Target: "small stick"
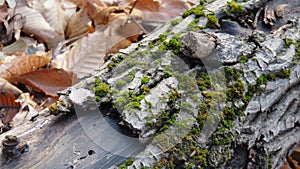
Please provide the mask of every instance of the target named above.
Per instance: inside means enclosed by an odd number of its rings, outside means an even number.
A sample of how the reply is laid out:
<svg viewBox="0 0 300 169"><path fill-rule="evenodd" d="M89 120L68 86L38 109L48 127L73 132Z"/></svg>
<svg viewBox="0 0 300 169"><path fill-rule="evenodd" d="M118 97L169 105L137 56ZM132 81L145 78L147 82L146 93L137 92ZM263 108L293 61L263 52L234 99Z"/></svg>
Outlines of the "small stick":
<svg viewBox="0 0 300 169"><path fill-rule="evenodd" d="M129 12L129 14L131 14L134 8L138 2L140 0L136 0L133 5Z"/></svg>
<svg viewBox="0 0 300 169"><path fill-rule="evenodd" d="M253 24L253 28L256 29L257 27L258 19L261 12L263 8L260 8L258 12L256 13L255 18Z"/></svg>

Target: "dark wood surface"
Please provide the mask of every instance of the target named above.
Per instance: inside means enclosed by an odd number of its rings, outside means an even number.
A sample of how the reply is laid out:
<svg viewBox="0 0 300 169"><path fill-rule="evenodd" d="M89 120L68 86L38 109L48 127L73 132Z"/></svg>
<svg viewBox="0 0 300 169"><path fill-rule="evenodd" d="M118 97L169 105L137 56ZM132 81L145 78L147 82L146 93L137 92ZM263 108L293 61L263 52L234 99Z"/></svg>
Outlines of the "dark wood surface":
<svg viewBox="0 0 300 169"><path fill-rule="evenodd" d="M107 117L103 117L99 110L91 112L83 112L75 114L43 117L39 117L37 121L33 122L17 127L10 131L1 135L0 138L2 141L5 135L12 134L17 135L21 140L26 141L29 145L29 150L17 158L8 161L1 157L1 169L28 169L32 168L37 169L49 169L82 168L93 169L108 168L114 165L119 165L130 156L139 151L144 147L136 141L138 140L123 135L116 122Z"/></svg>

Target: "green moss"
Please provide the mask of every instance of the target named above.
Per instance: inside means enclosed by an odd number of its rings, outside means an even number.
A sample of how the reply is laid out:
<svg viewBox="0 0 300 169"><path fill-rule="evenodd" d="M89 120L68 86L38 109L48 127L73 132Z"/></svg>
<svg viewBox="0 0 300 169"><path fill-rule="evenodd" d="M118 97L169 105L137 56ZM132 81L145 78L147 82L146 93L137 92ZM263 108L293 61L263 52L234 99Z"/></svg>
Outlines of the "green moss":
<svg viewBox="0 0 300 169"><path fill-rule="evenodd" d="M165 42L167 37L167 35L165 34L161 34L160 33L159 38L161 42Z"/></svg>
<svg viewBox="0 0 300 169"><path fill-rule="evenodd" d="M174 26L181 22L182 20L182 18L178 18L174 19L170 22L172 26Z"/></svg>
<svg viewBox="0 0 300 169"><path fill-rule="evenodd" d="M218 24L219 26L218 19L215 15L209 15L208 14L207 19L206 27L213 29L215 29L219 27Z"/></svg>
<svg viewBox="0 0 300 169"><path fill-rule="evenodd" d="M258 83L256 84L260 86L261 85L266 85L268 81L265 75L262 75L258 77L256 82Z"/></svg>
<svg viewBox="0 0 300 169"><path fill-rule="evenodd" d="M267 74L265 75L267 80L269 81L273 81L276 80L276 75L272 74Z"/></svg>
<svg viewBox="0 0 300 169"><path fill-rule="evenodd" d="M111 62L112 60L112 62L108 64L108 68L110 71L115 67L124 59L122 55L120 53L119 55L112 57Z"/></svg>
<svg viewBox="0 0 300 169"><path fill-rule="evenodd" d="M141 92L144 96L145 95L150 92L150 88L145 86L142 86L141 88Z"/></svg>
<svg viewBox="0 0 300 169"><path fill-rule="evenodd" d="M117 80L116 83L116 87L120 89L121 88L125 86L126 84L127 83L123 80Z"/></svg>
<svg viewBox="0 0 300 169"><path fill-rule="evenodd" d="M295 42L293 40L288 38L285 38L283 39L285 43L285 47L284 45L285 48L289 48L290 46L291 45Z"/></svg>
<svg viewBox="0 0 300 169"><path fill-rule="evenodd" d="M149 81L149 77L147 76L143 76L141 80L142 85L143 84L147 84Z"/></svg>
<svg viewBox="0 0 300 169"><path fill-rule="evenodd" d="M102 97L106 96L109 91L110 91L110 85L108 84L102 83L100 79L98 77L96 78L95 79L95 88L94 86L93 90L95 94L97 102L98 101L100 101Z"/></svg>
<svg viewBox="0 0 300 169"><path fill-rule="evenodd" d="M136 69L132 69L134 70L131 70L128 74L126 78L126 81L129 82L133 81L136 71Z"/></svg>
<svg viewBox="0 0 300 169"><path fill-rule="evenodd" d="M127 167L133 164L134 160L133 158L130 158L126 160L123 164L118 167L118 169L127 169Z"/></svg>
<svg viewBox="0 0 300 169"><path fill-rule="evenodd" d="M237 81L237 82L229 86L226 92L227 96L229 101L232 101L237 100L243 98L243 95L245 91L245 87L242 81L240 80Z"/></svg>
<svg viewBox="0 0 300 169"><path fill-rule="evenodd" d="M240 75L242 72L241 70L231 69L233 68L228 67L224 67L225 77L226 77L226 81L228 84L231 80L235 80L235 81L239 79Z"/></svg>
<svg viewBox="0 0 300 169"><path fill-rule="evenodd" d="M257 87L253 85L249 84L248 87L248 89L246 93L244 99L243 97L244 102L249 103L253 96L257 91Z"/></svg>
<svg viewBox="0 0 300 169"><path fill-rule="evenodd" d="M227 2L227 6L231 9L230 10L229 9L230 13L236 14L240 14L244 12L244 10L243 6L242 6L239 4L234 0L233 0L229 2Z"/></svg>
<svg viewBox="0 0 300 169"><path fill-rule="evenodd" d="M188 17L188 16L193 14L194 15L196 16L194 17L199 17L207 15L204 13L206 12L203 12L204 7L200 5L199 5L195 7L190 9L182 14L183 19L184 18Z"/></svg>
<svg viewBox="0 0 300 169"><path fill-rule="evenodd" d="M113 62L108 64L108 68L111 72L112 69L118 65L118 63L115 63Z"/></svg>
<svg viewBox="0 0 300 169"><path fill-rule="evenodd" d="M171 91L169 95L169 103L175 103L181 96L179 92L174 88L171 88Z"/></svg>
<svg viewBox="0 0 300 169"><path fill-rule="evenodd" d="M118 108L122 108L127 104L129 103L130 98L132 94L132 92L130 91L126 91L122 93L121 93L119 97L117 99L116 97L115 104Z"/></svg>
<svg viewBox="0 0 300 169"><path fill-rule="evenodd" d="M199 88L199 90L203 91L206 90L211 87L211 85L210 78L208 74L204 72L201 72L200 75L199 79L197 80L197 84Z"/></svg>
<svg viewBox="0 0 300 169"><path fill-rule="evenodd" d="M119 91L118 89L114 89L110 90L110 93L115 96L116 95L120 92Z"/></svg>
<svg viewBox="0 0 300 169"><path fill-rule="evenodd" d="M193 92L197 90L198 88L198 86L196 80L193 78L184 74L177 73L173 73L173 75L179 82L179 89L181 90L185 90L187 92Z"/></svg>
<svg viewBox="0 0 300 169"><path fill-rule="evenodd" d="M164 71L164 75L167 79L167 77L171 77L172 76L172 72L168 71Z"/></svg>
<svg viewBox="0 0 300 169"><path fill-rule="evenodd" d="M181 52L180 50L181 42L179 37L173 36L166 44L166 45L168 49L168 50L172 50L174 53L175 54L180 54Z"/></svg>
<svg viewBox="0 0 300 169"><path fill-rule="evenodd" d="M248 56L242 56L240 60L240 63L246 63L248 60Z"/></svg>
<svg viewBox="0 0 300 169"><path fill-rule="evenodd" d="M285 78L289 78L291 74L290 69L284 69L279 72L277 74L278 77L284 79Z"/></svg>
<svg viewBox="0 0 300 169"><path fill-rule="evenodd" d="M152 42L149 42L148 44L149 48L153 48L154 46Z"/></svg>
<svg viewBox="0 0 300 169"><path fill-rule="evenodd" d="M130 105L132 108L136 108L140 110L141 110L141 107L140 102L136 101L132 101L131 100Z"/></svg>
<svg viewBox="0 0 300 169"><path fill-rule="evenodd" d="M199 19L194 19L193 21L188 24L187 29L189 31L196 31L204 29L206 27L198 25Z"/></svg>

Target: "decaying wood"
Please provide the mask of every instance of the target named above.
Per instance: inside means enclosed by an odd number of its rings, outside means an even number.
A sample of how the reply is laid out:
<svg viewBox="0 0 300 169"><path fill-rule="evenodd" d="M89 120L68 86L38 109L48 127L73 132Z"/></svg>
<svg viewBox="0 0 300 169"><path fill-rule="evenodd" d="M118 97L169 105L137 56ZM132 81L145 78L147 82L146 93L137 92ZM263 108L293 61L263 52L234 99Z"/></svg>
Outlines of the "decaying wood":
<svg viewBox="0 0 300 169"><path fill-rule="evenodd" d="M173 160L183 167L199 155L199 150L207 149L206 168L263 168L280 166L289 152L300 139L300 114L300 69L299 60L294 61L295 49L295 44L286 45L283 39L287 38L292 39L294 44L299 38L300 18L291 18L291 24L284 30L277 32L276 35L255 32L251 33L253 38L246 42L242 37L236 37L220 31L206 30L186 31L188 23L192 22L195 18L192 14L174 26L168 23L148 35L145 39L114 56L100 69L85 77L76 85L61 93L64 97L67 96L75 105L75 112L67 115L51 116L40 115L35 122L30 122L24 126L16 128L0 136L0 141L8 134L16 135L29 144L29 150L20 157L9 161L2 160L2 168L67 168L72 166L76 168L106 168L119 165L130 156L134 159L131 167L154 167L165 159L167 159L166 165ZM200 91L194 81L188 78L184 80L188 85L181 84L180 78L177 74L188 74L206 69L213 72L224 67L240 71L239 77L228 84L230 86L234 84L243 84L245 88L241 93L244 97L251 85L256 85L259 78L264 75L269 74L276 75L275 79L267 81L259 86L261 91L254 94L248 103L238 98L229 104L222 97L216 100L220 105L234 106L246 105L241 115L234 119L231 127L223 133L219 133L220 136L229 138L228 143L217 144L213 138L216 134L217 127L224 127L221 121L223 114L210 114L210 120L200 135L188 135L184 129L179 132L186 134L188 139L195 139L196 144L191 147L184 147L184 144L178 143L176 148L164 149L165 144L155 142L146 138L158 134L158 131L148 126L149 122L159 121L160 113L164 111L175 110L176 105L170 103L171 97L175 95L183 102L192 103L184 109L176 112L176 124L191 127L199 125L192 120L185 122L189 119L196 119L198 111L198 105L208 100L211 89ZM147 87L151 90L141 99L140 107L133 109L127 109L130 105L119 108L119 114L114 115L119 117L121 121L113 121L112 117L104 116L112 106L106 103L114 104L117 110L117 99L122 97L122 93L129 90L137 96L143 92L143 87ZM174 57L171 53L172 48L157 57L150 54L158 51L161 44L157 43L150 50L149 42L159 41L161 35L169 31L166 42L171 39L175 33L179 33L183 36L180 57ZM96 77L106 84L110 84L110 90L118 89L115 95L110 93L102 97L96 104L93 89ZM122 134L118 124L122 124L131 130L139 139L127 141L117 134L112 135L114 130ZM164 67L174 60L184 64L177 66L172 75L166 73ZM118 87L117 81L124 80L133 69L136 69L130 82ZM203 40L209 41L208 46L209 52L203 52L203 45L192 42L203 43ZM119 55L123 57L113 68L109 67ZM95 136L103 140L106 146L99 146L95 140ZM243 5L247 7L256 4L257 0L251 0ZM221 88L225 85L221 83L213 87L223 89L227 95L228 88ZM290 70L290 76L278 75L284 70ZM145 76L150 77L149 82L142 84L141 79ZM218 0L217 4L226 9L226 2ZM187 151L187 155L180 156L177 151ZM154 64L153 58L162 60L158 64ZM216 15L222 12L222 8L217 8ZM196 95L198 99L192 100L191 93ZM268 24L273 24L273 19L269 18ZM170 132L174 127L169 125ZM217 79L226 81L219 76ZM217 62L221 65L211 65ZM258 5L257 9L264 7ZM134 61L140 61L136 65ZM119 151L123 151L119 157ZM100 110L94 108L99 106ZM115 151L110 151L112 147ZM125 154L129 156L121 156Z"/></svg>

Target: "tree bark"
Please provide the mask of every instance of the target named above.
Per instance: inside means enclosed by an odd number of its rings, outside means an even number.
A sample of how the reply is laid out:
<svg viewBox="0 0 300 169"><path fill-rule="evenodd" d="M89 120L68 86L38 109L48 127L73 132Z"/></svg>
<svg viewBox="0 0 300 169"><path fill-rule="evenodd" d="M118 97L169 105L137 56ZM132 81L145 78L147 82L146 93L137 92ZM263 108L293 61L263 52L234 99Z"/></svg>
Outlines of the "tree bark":
<svg viewBox="0 0 300 169"><path fill-rule="evenodd" d="M122 166L141 168L164 167L191 168L273 168L282 165L286 156L295 144L300 141L299 116L300 94L299 34L300 22L299 16L289 18L289 23L280 23L282 27L272 34L265 30L255 31L241 27L237 22L219 20L222 28L216 23L210 23L209 17L204 16L197 18L192 14L184 18L179 17L152 32L139 42L113 56L104 66L90 75L85 77L77 84L61 93L60 101L72 103L72 114L47 117L40 115L37 121L12 130L7 133L16 135L29 143L29 151L18 158L8 162L2 158L2 168L54 168L66 168L71 166L81 168L106 168L120 165L125 159L132 157ZM245 11L234 14L226 1L218 0L206 6L209 11L213 11L219 19L227 15L224 10L231 11L230 17L236 19L245 17L263 7L266 2L262 0L251 0L242 4ZM107 84L110 91L104 90ZM206 28L216 25L215 29Z"/></svg>

